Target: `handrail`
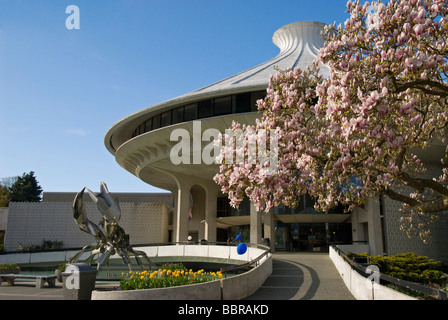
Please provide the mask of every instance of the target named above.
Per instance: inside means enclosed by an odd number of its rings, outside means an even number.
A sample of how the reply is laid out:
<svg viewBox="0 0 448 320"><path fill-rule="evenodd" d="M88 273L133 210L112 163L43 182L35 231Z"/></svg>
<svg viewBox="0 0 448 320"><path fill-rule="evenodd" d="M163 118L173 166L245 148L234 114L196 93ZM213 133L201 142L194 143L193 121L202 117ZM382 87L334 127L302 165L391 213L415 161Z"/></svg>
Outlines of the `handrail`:
<svg viewBox="0 0 448 320"><path fill-rule="evenodd" d="M134 248L145 247L159 247L178 246L176 245L187 247L191 245L193 246L196 245L202 246L207 245L229 247L236 247L238 243L226 242L222 242L202 241L198 242L194 241L186 241L182 242L157 243L133 245ZM37 253L53 253L51 252L60 253L65 253L66 256L69 251L78 251L83 248L63 248L58 250L53 249L36 251L34 251L7 252L0 256L1 257L3 256L20 254L25 256L27 260L31 261L33 255ZM252 247L257 247L270 251L269 247L259 244L251 244L247 244Z"/></svg>
<svg viewBox="0 0 448 320"><path fill-rule="evenodd" d="M401 288L407 289L411 289L429 295L438 297L442 300L448 300L448 293L441 290L436 289L417 283L405 280L400 279L381 273L379 275L380 281L393 284ZM361 275L367 277L372 275L366 271L367 267L363 265L359 264L348 257L346 253L336 246L332 246L335 251L341 256Z"/></svg>
<svg viewBox="0 0 448 320"><path fill-rule="evenodd" d="M270 253L270 247L258 244L247 243L252 247L253 246L259 247L265 250L263 253L256 258L246 263L235 266L221 268L220 271L222 273L226 273L246 268L256 263L264 257Z"/></svg>
<svg viewBox="0 0 448 320"><path fill-rule="evenodd" d="M206 244L229 245L234 245L231 243L224 242L198 241L182 241L178 242L171 242L157 243L135 244L131 245L134 247L159 246L180 245L189 245ZM1 255L16 254L22 254L37 253L50 252L73 251L79 251L84 247L70 247L66 248L62 247L57 249L41 249L37 250L7 251L0 252L0 257Z"/></svg>

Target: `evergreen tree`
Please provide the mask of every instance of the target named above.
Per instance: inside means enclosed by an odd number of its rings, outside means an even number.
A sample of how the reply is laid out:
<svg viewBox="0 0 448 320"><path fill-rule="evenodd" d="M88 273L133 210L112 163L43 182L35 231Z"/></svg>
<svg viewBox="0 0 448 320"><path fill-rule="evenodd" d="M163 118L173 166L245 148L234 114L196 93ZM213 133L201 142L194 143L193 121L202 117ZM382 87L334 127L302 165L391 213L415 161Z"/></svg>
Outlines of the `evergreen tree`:
<svg viewBox="0 0 448 320"><path fill-rule="evenodd" d="M33 171L28 173L24 173L21 177L17 177L17 180L13 183L9 189L10 194L11 202L38 202L42 200L41 195L43 190L36 179Z"/></svg>

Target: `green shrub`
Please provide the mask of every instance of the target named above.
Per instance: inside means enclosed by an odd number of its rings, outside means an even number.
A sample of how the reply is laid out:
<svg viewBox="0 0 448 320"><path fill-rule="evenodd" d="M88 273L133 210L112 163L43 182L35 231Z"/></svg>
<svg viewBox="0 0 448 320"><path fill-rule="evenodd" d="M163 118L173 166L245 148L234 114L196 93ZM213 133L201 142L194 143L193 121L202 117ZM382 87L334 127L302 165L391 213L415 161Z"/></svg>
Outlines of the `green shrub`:
<svg viewBox="0 0 448 320"><path fill-rule="evenodd" d="M65 271L66 267L67 264L65 263L60 265L57 267L57 270L60 270Z"/></svg>
<svg viewBox="0 0 448 320"><path fill-rule="evenodd" d="M63 244L63 242L61 241L43 240L41 244L42 245L37 245L33 244L23 245L20 242L17 250L23 252L37 251L58 249L62 248Z"/></svg>
<svg viewBox="0 0 448 320"><path fill-rule="evenodd" d="M444 280L440 262L436 261L425 256L421 256L414 253L404 253L393 256L369 256L367 253L359 254L349 252L348 255L351 259L358 256L369 257L370 264L378 266L380 272L399 279L420 283L428 284L431 283L442 284Z"/></svg>

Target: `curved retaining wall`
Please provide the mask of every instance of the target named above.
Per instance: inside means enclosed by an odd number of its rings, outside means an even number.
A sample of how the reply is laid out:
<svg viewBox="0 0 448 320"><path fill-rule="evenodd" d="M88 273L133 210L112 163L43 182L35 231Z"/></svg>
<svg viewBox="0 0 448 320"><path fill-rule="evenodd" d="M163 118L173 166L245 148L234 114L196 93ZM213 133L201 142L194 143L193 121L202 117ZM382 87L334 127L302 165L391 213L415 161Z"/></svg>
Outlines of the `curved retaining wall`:
<svg viewBox="0 0 448 320"><path fill-rule="evenodd" d="M388 288L368 279L361 275L355 270L331 247L330 249L329 255L345 284L352 294L357 300L417 300L417 299L392 289Z"/></svg>
<svg viewBox="0 0 448 320"><path fill-rule="evenodd" d="M155 289L120 291L107 291L93 290L91 299L94 300L237 300L245 298L255 292L264 282L272 272L272 256L270 253L260 260L254 268L247 272L234 276L204 283L185 286ZM162 247L161 253L164 254L170 251L175 251L177 256L185 256L180 253L186 253L190 256L196 256L201 252L209 257L232 259L238 258L235 247L213 246L193 246L190 245L179 248L183 246ZM238 257L242 262L246 262L256 258L266 251L265 250L256 248L248 248L247 253ZM147 252L144 248L138 248Z"/></svg>
<svg viewBox="0 0 448 320"><path fill-rule="evenodd" d="M242 263L249 262L262 254L266 250L255 247L251 247L248 243L248 249L246 253L242 255L238 254L235 246L217 245L203 245L184 244L180 245L143 246L135 246L134 248L145 252L149 258L180 257L192 257L216 259L236 260ZM12 264L25 265L56 262L59 263L69 260L79 250L61 250L61 251L25 253L0 254L0 264ZM86 252L81 256L80 261L88 258L91 252ZM118 255L114 255L109 258L121 260Z"/></svg>
<svg viewBox="0 0 448 320"><path fill-rule="evenodd" d="M91 300L240 300L252 294L258 289L272 272L272 256L270 255L265 259L256 267L245 273L239 275L199 284L175 287L154 289L119 291L107 291L93 290Z"/></svg>

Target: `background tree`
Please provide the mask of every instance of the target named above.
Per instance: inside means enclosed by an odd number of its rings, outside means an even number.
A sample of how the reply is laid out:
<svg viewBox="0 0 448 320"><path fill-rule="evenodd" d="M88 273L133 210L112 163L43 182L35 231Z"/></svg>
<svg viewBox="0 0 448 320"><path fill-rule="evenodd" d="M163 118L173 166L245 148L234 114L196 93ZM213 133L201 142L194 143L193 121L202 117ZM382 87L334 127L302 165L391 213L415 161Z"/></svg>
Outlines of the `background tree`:
<svg viewBox="0 0 448 320"><path fill-rule="evenodd" d="M256 128L277 129L279 145L278 172L268 176L259 165L223 164L215 180L236 206L246 194L259 209L268 209L281 203L294 206L301 194L308 193L316 200L316 209L325 211L338 204L345 205L349 209L364 203L366 199L385 195L404 204L403 209L402 228L410 234L416 230L424 238L429 232L423 228L448 206L446 133L448 118L447 106L448 92L448 1L392 0L388 4L348 2L347 7L351 17L342 25L331 25L325 31L326 43L313 67L306 72L286 70L271 78L265 99L258 102L259 110L264 112ZM441 158L443 168L438 176L428 176L428 168L421 156L436 144L443 146ZM316 66L320 61L330 68L330 78L323 80L318 78Z"/></svg>
<svg viewBox="0 0 448 320"><path fill-rule="evenodd" d="M7 187L2 185L0 185L0 207L6 207L9 205L10 199L10 193Z"/></svg>
<svg viewBox="0 0 448 320"><path fill-rule="evenodd" d="M25 173L21 176L17 178L15 182L9 188L11 202L37 202L41 201L41 195L43 190L36 179L33 171L28 172L30 173Z"/></svg>
<svg viewBox="0 0 448 320"><path fill-rule="evenodd" d="M0 207L8 207L10 200L11 202L11 197L10 188L17 179L19 177L17 176L13 177L8 177L0 179Z"/></svg>

